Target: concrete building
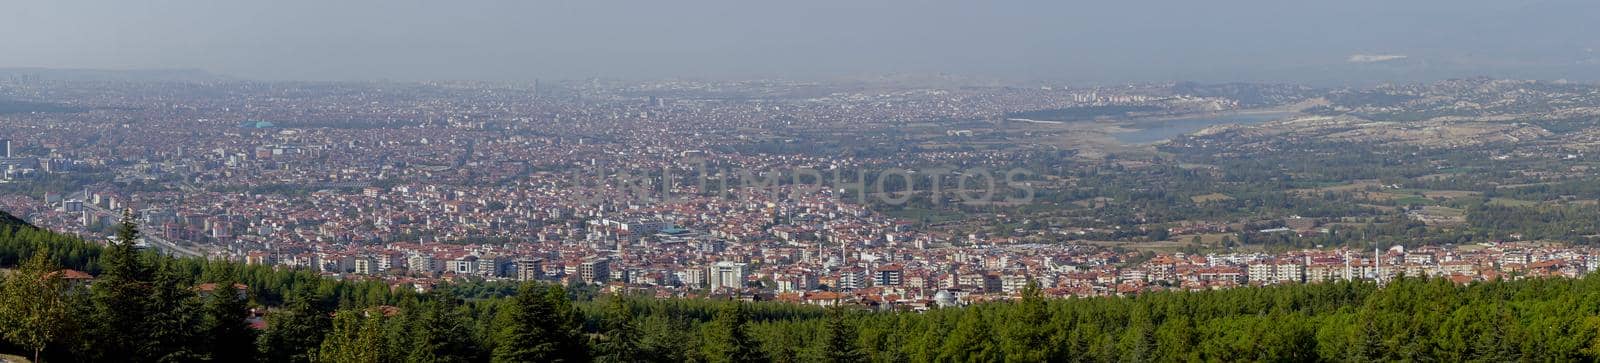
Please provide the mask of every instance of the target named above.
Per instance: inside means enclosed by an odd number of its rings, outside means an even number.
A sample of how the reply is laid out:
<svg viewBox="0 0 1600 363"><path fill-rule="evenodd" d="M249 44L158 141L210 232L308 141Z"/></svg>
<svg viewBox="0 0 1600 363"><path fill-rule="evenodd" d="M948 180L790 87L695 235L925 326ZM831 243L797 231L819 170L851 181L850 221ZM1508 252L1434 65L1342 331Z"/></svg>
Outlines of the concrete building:
<svg viewBox="0 0 1600 363"><path fill-rule="evenodd" d="M479 257L474 255L467 255L446 261L446 270L459 275L479 275L482 270Z"/></svg>
<svg viewBox="0 0 1600 363"><path fill-rule="evenodd" d="M419 274L429 274L440 271L440 266L434 258L433 256L426 254L414 254L408 257L408 268L411 272Z"/></svg>
<svg viewBox="0 0 1600 363"><path fill-rule="evenodd" d="M679 273L679 279L685 286L697 288L702 288L707 286L709 278L708 277L709 268L687 268Z"/></svg>
<svg viewBox="0 0 1600 363"><path fill-rule="evenodd" d="M895 264L890 264L878 268L874 277L875 286L900 286L904 284L904 269L901 265Z"/></svg>
<svg viewBox="0 0 1600 363"><path fill-rule="evenodd" d="M366 275L375 274L381 271L378 267L377 260L371 256L359 256L354 259L354 273Z"/></svg>
<svg viewBox="0 0 1600 363"><path fill-rule="evenodd" d="M579 277L583 282L591 284L602 284L609 280L610 276L610 262L608 258L592 258L581 263L578 270Z"/></svg>
<svg viewBox="0 0 1600 363"><path fill-rule="evenodd" d="M865 268L857 267L852 267L840 271L835 287L841 290L851 290L862 289L867 287L869 277Z"/></svg>
<svg viewBox="0 0 1600 363"><path fill-rule="evenodd" d="M543 269L543 259L528 258L526 259L519 259L514 261L514 271L516 279L522 281L529 281L538 280L542 278L544 274Z"/></svg>
<svg viewBox="0 0 1600 363"><path fill-rule="evenodd" d="M728 289L738 289L743 288L747 272L747 264L727 261L723 261L710 266L707 274L709 282L709 288L713 290Z"/></svg>

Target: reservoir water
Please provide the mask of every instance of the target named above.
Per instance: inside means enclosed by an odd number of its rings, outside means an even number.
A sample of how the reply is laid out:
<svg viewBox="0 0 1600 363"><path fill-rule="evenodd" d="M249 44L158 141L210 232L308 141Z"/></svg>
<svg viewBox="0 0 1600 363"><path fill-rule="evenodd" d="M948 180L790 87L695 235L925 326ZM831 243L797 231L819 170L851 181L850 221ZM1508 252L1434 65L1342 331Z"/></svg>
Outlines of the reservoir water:
<svg viewBox="0 0 1600 363"><path fill-rule="evenodd" d="M1253 113L1218 115L1160 120L1141 121L1130 127L1139 129L1131 131L1111 134L1111 136L1120 142L1134 144L1142 144L1166 140L1179 135L1195 132L1210 126L1222 124L1237 124L1252 125L1286 117L1294 114L1289 112L1272 112L1270 113Z"/></svg>

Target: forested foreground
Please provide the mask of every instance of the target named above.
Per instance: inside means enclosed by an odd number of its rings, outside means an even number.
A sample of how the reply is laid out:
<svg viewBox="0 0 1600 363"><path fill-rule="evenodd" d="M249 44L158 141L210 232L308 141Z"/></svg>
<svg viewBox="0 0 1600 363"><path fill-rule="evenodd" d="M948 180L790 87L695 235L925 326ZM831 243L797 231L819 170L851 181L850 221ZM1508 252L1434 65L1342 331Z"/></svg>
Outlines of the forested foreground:
<svg viewBox="0 0 1600 363"><path fill-rule="evenodd" d="M383 284L334 281L303 272L276 271L263 267L158 257L119 243L103 248L25 227L0 227L0 260L21 262L0 284L0 353L42 357L44 361L224 361L318 362L475 361L514 362L704 362L1203 361L1372 361L1376 360L1489 361L1592 361L1600 354L1600 278L1534 280L1456 285L1441 280L1401 279L1381 288L1369 283L1302 285L1190 293L1156 293L1136 297L1047 300L1033 287L1019 301L937 309L926 313L890 313L805 307L772 303L577 296L561 286L529 284L507 289L447 287L425 294L391 291ZM59 265L98 272L92 288L75 287L54 273ZM249 285L246 294L199 293L193 287L203 282L229 286L236 281ZM246 323L252 306L271 306L264 330ZM121 234L131 238L135 226L125 225Z"/></svg>

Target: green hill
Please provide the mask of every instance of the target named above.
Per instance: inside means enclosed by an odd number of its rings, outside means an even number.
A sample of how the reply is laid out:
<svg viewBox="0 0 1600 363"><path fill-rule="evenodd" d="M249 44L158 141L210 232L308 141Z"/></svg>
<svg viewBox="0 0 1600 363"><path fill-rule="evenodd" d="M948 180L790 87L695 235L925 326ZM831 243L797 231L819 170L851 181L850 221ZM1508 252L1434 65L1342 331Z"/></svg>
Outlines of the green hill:
<svg viewBox="0 0 1600 363"><path fill-rule="evenodd" d="M0 227L23 227L32 228L32 225L23 220L3 211L0 211Z"/></svg>

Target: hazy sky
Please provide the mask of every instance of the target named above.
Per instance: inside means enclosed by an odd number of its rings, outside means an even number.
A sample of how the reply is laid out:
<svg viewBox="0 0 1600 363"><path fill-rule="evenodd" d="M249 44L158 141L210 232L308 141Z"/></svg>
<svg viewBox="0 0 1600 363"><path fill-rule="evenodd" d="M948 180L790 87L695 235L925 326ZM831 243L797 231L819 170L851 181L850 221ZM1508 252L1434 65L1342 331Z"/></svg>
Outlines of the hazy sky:
<svg viewBox="0 0 1600 363"><path fill-rule="evenodd" d="M561 1L274 0L270 1L190 0L0 0L0 67L124 68L196 68L243 78L278 80L457 79L508 79L609 77L658 78L826 77L892 73L946 73L981 76L1078 80L1325 80L1350 74L1404 77L1421 74L1562 77L1596 73L1600 6L1589 0L1383 0L1302 1L1270 0L988 1L832 0L770 1L749 0Z"/></svg>

